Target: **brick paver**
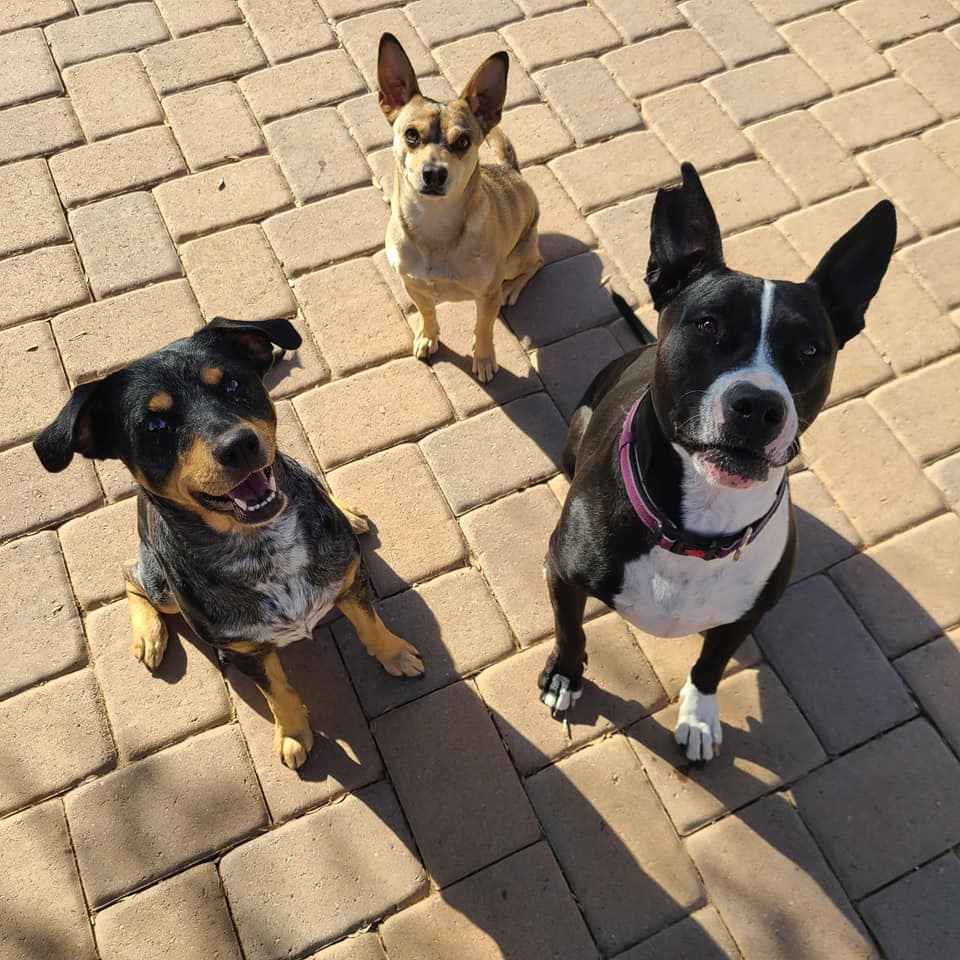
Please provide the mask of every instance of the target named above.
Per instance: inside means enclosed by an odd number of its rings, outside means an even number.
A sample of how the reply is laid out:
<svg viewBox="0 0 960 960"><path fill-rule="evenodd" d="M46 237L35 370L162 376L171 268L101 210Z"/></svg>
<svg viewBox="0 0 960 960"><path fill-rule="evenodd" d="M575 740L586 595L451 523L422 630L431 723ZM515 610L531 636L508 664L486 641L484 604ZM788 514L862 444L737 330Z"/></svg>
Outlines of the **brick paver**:
<svg viewBox="0 0 960 960"><path fill-rule="evenodd" d="M0 2L0 494L0 630L7 654L0 684L2 850L17 858L0 869L0 955L114 960L198 952L231 960L648 960L690 956L712 960L953 958L955 923L960 663L960 424L956 391L960 345L960 11L955 0L593 0L31 0ZM638 343L608 295L622 293L650 331L658 327L645 283L655 191L677 181L679 161L695 162L718 215L730 267L799 283L836 239L881 198L897 205L898 249L859 336L839 354L827 409L808 430L792 473L800 551L787 594L733 658L718 693L725 738L719 758L697 771L675 751L676 700L702 638L651 638L590 600L584 695L563 724L548 716L535 687L555 630L541 563L569 483L557 471L567 418L598 369ZM269 374L281 447L328 478L336 495L370 514L361 546L385 624L420 647L428 673L406 682L387 675L337 613L281 659L309 710L317 744L298 776L274 757L272 720L253 682L221 666L175 617L164 663L153 675L132 657L120 565L135 552L133 481L121 462L75 460L62 474L45 473L29 444L80 384L191 331L218 314L245 319L292 318L305 342ZM541 271L493 328L501 372L485 386L470 373L474 303L441 304L442 347L425 363L409 356L417 315L383 249L395 168L391 129L377 103L376 51L384 29L402 39L427 97L453 99L487 55L505 49L512 60L502 122L540 204Z"/></svg>

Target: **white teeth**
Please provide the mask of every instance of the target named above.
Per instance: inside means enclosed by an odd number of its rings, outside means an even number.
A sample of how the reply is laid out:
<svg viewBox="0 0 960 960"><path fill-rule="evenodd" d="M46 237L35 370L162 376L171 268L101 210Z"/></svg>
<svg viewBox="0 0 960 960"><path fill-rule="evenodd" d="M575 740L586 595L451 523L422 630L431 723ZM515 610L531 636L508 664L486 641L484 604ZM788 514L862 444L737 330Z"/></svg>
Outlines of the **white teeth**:
<svg viewBox="0 0 960 960"><path fill-rule="evenodd" d="M251 513L263 508L273 501L276 497L276 490L272 490L263 500L250 504L239 498L230 497L244 512Z"/></svg>

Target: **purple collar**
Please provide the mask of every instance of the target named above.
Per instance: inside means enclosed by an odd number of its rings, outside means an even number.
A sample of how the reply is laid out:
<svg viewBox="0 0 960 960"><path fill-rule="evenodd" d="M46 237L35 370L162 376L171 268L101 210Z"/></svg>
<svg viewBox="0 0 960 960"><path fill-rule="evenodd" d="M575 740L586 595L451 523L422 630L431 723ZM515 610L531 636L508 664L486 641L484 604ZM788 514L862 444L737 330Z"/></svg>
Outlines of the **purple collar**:
<svg viewBox="0 0 960 960"><path fill-rule="evenodd" d="M648 392L648 387L641 394L630 409L624 422L619 444L621 472L625 488L632 505L641 521L657 538L657 545L673 553L708 560L724 558L732 554L737 561L743 549L756 539L781 505L787 486L787 472L783 476L772 505L763 516L739 532L719 539L706 537L684 531L676 526L659 511L646 489L639 467L632 455L634 446L633 425L639 407Z"/></svg>

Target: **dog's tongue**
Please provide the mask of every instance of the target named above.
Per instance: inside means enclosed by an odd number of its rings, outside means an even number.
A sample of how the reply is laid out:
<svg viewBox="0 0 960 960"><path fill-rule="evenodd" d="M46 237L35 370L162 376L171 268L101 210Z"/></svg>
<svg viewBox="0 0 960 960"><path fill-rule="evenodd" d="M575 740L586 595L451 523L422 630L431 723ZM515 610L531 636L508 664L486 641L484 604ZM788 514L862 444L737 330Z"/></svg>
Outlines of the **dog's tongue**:
<svg viewBox="0 0 960 960"><path fill-rule="evenodd" d="M270 491L269 481L263 469L255 471L240 484L229 491L229 496L247 503L256 503L263 499Z"/></svg>

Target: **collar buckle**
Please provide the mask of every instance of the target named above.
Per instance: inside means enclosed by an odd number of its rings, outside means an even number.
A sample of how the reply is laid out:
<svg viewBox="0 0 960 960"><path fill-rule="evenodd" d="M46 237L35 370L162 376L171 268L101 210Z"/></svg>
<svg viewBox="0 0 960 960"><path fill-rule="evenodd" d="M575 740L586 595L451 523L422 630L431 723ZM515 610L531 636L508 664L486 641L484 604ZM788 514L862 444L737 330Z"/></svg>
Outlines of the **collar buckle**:
<svg viewBox="0 0 960 960"><path fill-rule="evenodd" d="M739 561L742 553L742 549L749 543L753 532L753 526L748 526L744 532L742 537L737 545L733 556L734 562Z"/></svg>

